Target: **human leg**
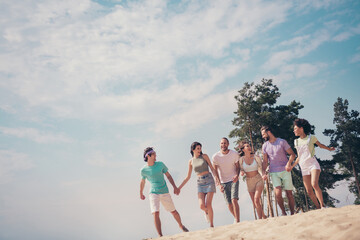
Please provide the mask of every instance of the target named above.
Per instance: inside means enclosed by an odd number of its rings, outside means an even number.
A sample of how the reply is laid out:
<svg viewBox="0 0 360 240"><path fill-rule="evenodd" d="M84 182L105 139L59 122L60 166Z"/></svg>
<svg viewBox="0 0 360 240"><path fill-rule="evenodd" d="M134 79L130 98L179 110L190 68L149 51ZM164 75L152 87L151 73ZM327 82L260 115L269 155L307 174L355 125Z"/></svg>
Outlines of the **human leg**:
<svg viewBox="0 0 360 240"><path fill-rule="evenodd" d="M270 173L270 178L271 176L272 183L275 189L275 196L278 204L282 212L282 215L286 215L285 206L284 208L284 203L282 195L282 180L280 176L281 172L272 172L274 173Z"/></svg>
<svg viewBox="0 0 360 240"><path fill-rule="evenodd" d="M231 200L233 207L233 214L235 218L236 222L240 222L240 212L238 202L239 196L238 198L239 181L235 182L237 183L231 183Z"/></svg>
<svg viewBox="0 0 360 240"><path fill-rule="evenodd" d="M177 221L178 224L180 229L185 232L188 232L188 229L182 224L180 214L175 210L176 211L172 211L171 213L176 221Z"/></svg>
<svg viewBox="0 0 360 240"><path fill-rule="evenodd" d="M198 196L199 206L201 210L203 210L206 214L207 212L207 207L206 209L205 199L206 193L200 192L199 191Z"/></svg>
<svg viewBox="0 0 360 240"><path fill-rule="evenodd" d="M231 182L227 182L229 183L221 183L222 186L224 190L223 193L224 198L227 203L228 207L228 208L230 212L234 217L235 219L235 215L232 202L231 190L231 186L232 186Z"/></svg>
<svg viewBox="0 0 360 240"><path fill-rule="evenodd" d="M315 191L316 196L320 204L320 207L325 207L323 199L323 196L322 191L319 186L319 182L320 170L318 169L314 169L312 170L311 171L311 184Z"/></svg>
<svg viewBox="0 0 360 240"><path fill-rule="evenodd" d="M291 215L293 215L295 211L295 202L292 191L294 188L292 180L291 172L284 171L281 175L282 175L282 180L285 192L287 196Z"/></svg>
<svg viewBox="0 0 360 240"><path fill-rule="evenodd" d="M161 227L161 223L159 215L159 212L155 212L153 213L154 219L154 221L157 232L160 237L163 236L162 233Z"/></svg>
<svg viewBox="0 0 360 240"><path fill-rule="evenodd" d="M310 198L315 205L318 210L320 207L319 203L314 193L311 183L311 175L303 175L303 182L309 197L310 197Z"/></svg>
<svg viewBox="0 0 360 240"><path fill-rule="evenodd" d="M285 210L283 197L282 196L282 187L276 187L275 190L275 196L278 204L282 212L282 215L287 215Z"/></svg>
<svg viewBox="0 0 360 240"><path fill-rule="evenodd" d="M185 233L185 231L187 232L188 231L184 225L182 224L180 215L179 214L176 210L170 194L168 193L164 194L159 194L160 198L160 200L162 204L167 211L171 212L171 213L178 224L181 230L182 229Z"/></svg>
<svg viewBox="0 0 360 240"><path fill-rule="evenodd" d="M214 192L210 192L206 194L206 204L207 212L209 219L210 223L210 227L214 227L213 221L214 215L212 206L212 202L214 194Z"/></svg>
<svg viewBox="0 0 360 240"><path fill-rule="evenodd" d="M162 236L161 223L159 215L160 203L160 195L158 194L149 194L149 199L151 211L154 217L154 221L155 227L157 232L160 237Z"/></svg>
<svg viewBox="0 0 360 240"><path fill-rule="evenodd" d="M288 200L290 211L290 212L292 216L295 212L295 201L292 190L285 190Z"/></svg>
<svg viewBox="0 0 360 240"><path fill-rule="evenodd" d="M259 219L265 219L267 218L263 210L261 202L261 195L263 191L264 187L264 183L263 181L259 181L256 186L256 189L255 193L254 198L255 205Z"/></svg>

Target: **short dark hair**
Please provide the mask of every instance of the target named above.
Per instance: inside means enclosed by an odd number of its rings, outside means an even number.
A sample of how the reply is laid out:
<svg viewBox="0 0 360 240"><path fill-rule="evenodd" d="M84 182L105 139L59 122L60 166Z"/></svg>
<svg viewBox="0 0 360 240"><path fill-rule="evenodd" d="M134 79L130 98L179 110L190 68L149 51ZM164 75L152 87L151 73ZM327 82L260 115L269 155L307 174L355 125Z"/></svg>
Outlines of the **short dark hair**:
<svg viewBox="0 0 360 240"><path fill-rule="evenodd" d="M272 133L273 133L273 129L269 126L265 125L261 127L261 131L265 130L266 132L269 131Z"/></svg>
<svg viewBox="0 0 360 240"><path fill-rule="evenodd" d="M308 135L311 133L311 126L309 122L305 119L304 119L299 118L294 121L294 126L296 126L302 128L303 128L305 134Z"/></svg>
<svg viewBox="0 0 360 240"><path fill-rule="evenodd" d="M194 156L193 152L196 148L198 146L202 147L201 143L197 142L193 142L191 145L190 150L191 155ZM201 156L203 154L201 150Z"/></svg>
<svg viewBox="0 0 360 240"><path fill-rule="evenodd" d="M153 147L147 147L144 151L143 157L145 162L147 162L148 161L147 156L146 156L148 152L154 151ZM153 154L151 153L149 154L147 155L150 156Z"/></svg>
<svg viewBox="0 0 360 240"><path fill-rule="evenodd" d="M225 137L222 137L222 139L226 140L229 145L229 140Z"/></svg>

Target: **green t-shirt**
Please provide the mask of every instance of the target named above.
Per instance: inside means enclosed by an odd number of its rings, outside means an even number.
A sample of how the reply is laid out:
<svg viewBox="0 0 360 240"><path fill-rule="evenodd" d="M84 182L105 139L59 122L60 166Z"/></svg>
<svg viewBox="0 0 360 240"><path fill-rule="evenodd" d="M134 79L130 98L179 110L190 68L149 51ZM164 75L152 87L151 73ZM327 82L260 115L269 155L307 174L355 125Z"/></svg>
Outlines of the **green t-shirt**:
<svg viewBox="0 0 360 240"><path fill-rule="evenodd" d="M310 141L308 145L309 146L309 150L311 154L312 158L315 154L315 148L314 146L317 141L318 141L316 137L317 136L311 135L311 137ZM309 136L308 134L305 138L301 139L300 137L296 139L295 140L295 145L296 147L296 143L297 141L297 146L301 146L307 144Z"/></svg>
<svg viewBox="0 0 360 240"><path fill-rule="evenodd" d="M146 165L141 169L141 173L142 179L147 179L150 183L151 184L150 193L159 194L169 193L169 191L164 178L164 175L168 170L164 163L160 162L155 162L153 166L150 166Z"/></svg>

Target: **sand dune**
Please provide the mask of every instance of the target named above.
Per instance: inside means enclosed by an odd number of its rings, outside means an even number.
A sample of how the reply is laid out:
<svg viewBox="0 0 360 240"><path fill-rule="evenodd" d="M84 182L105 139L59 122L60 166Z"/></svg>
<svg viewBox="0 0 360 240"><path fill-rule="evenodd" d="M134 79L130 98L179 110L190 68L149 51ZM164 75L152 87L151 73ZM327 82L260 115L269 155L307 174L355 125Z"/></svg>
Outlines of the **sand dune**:
<svg viewBox="0 0 360 240"><path fill-rule="evenodd" d="M329 240L333 239L350 240L360 240L360 206L351 205L340 208L330 208L319 210L315 210L305 213L300 213L293 216L287 216L271 218L264 220L250 221L246 221L230 225L216 227L212 229L208 229L162 237L157 239L166 240L200 239L223 240L238 240L273 239L279 240L306 239L323 239Z"/></svg>

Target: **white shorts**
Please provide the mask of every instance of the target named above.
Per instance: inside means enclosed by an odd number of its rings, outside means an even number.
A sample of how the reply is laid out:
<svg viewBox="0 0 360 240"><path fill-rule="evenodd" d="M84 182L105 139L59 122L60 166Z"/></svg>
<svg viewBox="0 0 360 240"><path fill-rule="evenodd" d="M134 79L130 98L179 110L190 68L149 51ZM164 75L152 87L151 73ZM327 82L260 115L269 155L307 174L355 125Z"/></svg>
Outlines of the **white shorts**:
<svg viewBox="0 0 360 240"><path fill-rule="evenodd" d="M161 194L156 194L150 193L149 196L150 203L151 213L158 212L159 212L160 208L160 202L161 202L163 206L167 211L172 212L176 210L170 194L169 193Z"/></svg>
<svg viewBox="0 0 360 240"><path fill-rule="evenodd" d="M319 164L315 157L313 157L311 158L306 160L299 163L303 177L305 175L310 175L311 171L315 169L322 171Z"/></svg>

